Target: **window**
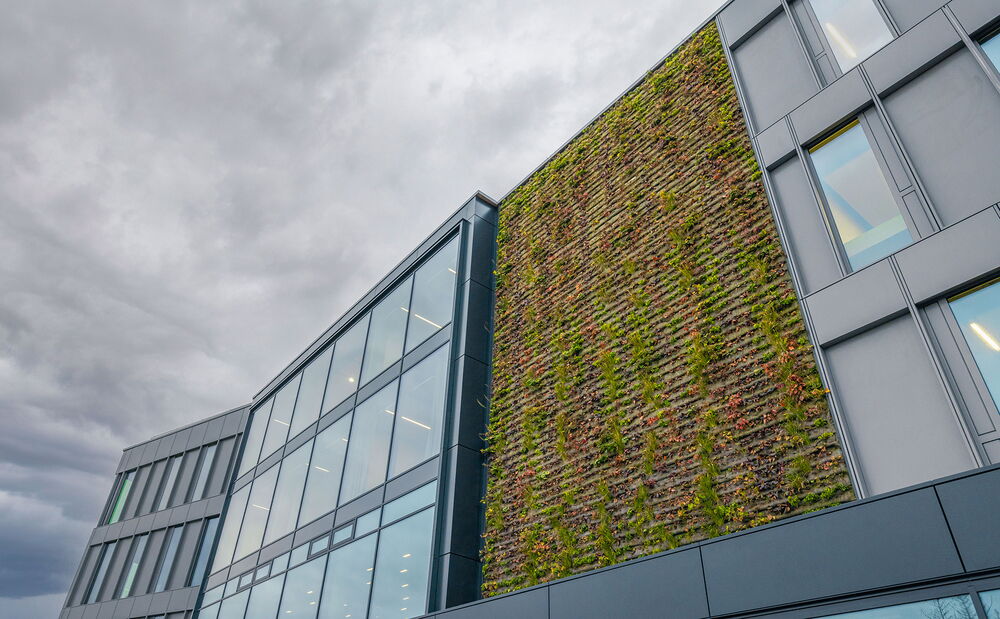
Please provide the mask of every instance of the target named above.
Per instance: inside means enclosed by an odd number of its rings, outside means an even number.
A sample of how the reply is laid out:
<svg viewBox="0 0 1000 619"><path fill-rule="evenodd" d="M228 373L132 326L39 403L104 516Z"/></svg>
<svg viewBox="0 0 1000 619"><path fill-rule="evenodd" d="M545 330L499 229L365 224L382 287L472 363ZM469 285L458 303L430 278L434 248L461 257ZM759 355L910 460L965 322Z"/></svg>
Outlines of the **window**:
<svg viewBox="0 0 1000 619"><path fill-rule="evenodd" d="M289 433L289 437L294 437L318 418L319 416L331 361L332 347L328 347L303 370L301 384Z"/></svg>
<svg viewBox="0 0 1000 619"><path fill-rule="evenodd" d="M439 453L441 445L441 430L447 381L449 346L443 346L401 376L395 426L393 433L389 478L393 477Z"/></svg>
<svg viewBox="0 0 1000 619"><path fill-rule="evenodd" d="M156 507L156 511L162 510L168 507L176 482L181 463L182 456L178 455L170 458L167 462L167 467L159 499Z"/></svg>
<svg viewBox="0 0 1000 619"><path fill-rule="evenodd" d="M241 488L232 495L218 544L212 570L215 571L231 562L234 550L249 496L251 485L247 484Z"/></svg>
<svg viewBox="0 0 1000 619"><path fill-rule="evenodd" d="M372 582L376 543L376 535L371 535L335 550L327 556L327 570L323 589L321 606L324 618L364 619L367 615L369 594Z"/></svg>
<svg viewBox="0 0 1000 619"><path fill-rule="evenodd" d="M198 619L218 619L221 604L216 604L204 607L198 612Z"/></svg>
<svg viewBox="0 0 1000 619"><path fill-rule="evenodd" d="M456 237L420 267L414 275L413 294L409 315L405 351L409 352L429 337L451 322L455 300L457 273L457 260L458 238Z"/></svg>
<svg viewBox="0 0 1000 619"><path fill-rule="evenodd" d="M290 570L286 575L280 606L279 617L291 615L298 619L302 618L315 619L317 612L326 560L324 556Z"/></svg>
<svg viewBox="0 0 1000 619"><path fill-rule="evenodd" d="M811 7L842 71L846 72L869 57L893 39L893 35L873 0L810 0Z"/></svg>
<svg viewBox="0 0 1000 619"><path fill-rule="evenodd" d="M98 562L98 567L90 587L85 603L90 604L97 601L107 575L108 569L118 542L111 542L103 546L101 557Z"/></svg>
<svg viewBox="0 0 1000 619"><path fill-rule="evenodd" d="M199 455L199 459L195 475L195 482L191 491L190 501L196 501L204 498L207 483L214 461L215 454L217 445L213 444L202 449Z"/></svg>
<svg viewBox="0 0 1000 619"><path fill-rule="evenodd" d="M843 614L826 616L830 619L834 617L841 619L950 619L976 618L977 614L969 595L961 595L959 596L951 597L861 611Z"/></svg>
<svg viewBox="0 0 1000 619"><path fill-rule="evenodd" d="M294 378L286 383L277 393L274 397L274 401L259 460L263 460L283 445L287 438L289 429L291 425L301 374L297 374Z"/></svg>
<svg viewBox="0 0 1000 619"><path fill-rule="evenodd" d="M272 497L279 470L279 466L273 466L265 473L254 480L252 484L244 518L236 546L235 559L240 559L260 547L270 509Z"/></svg>
<svg viewBox="0 0 1000 619"><path fill-rule="evenodd" d="M143 560L149 535L146 534L135 537L130 551L131 555L126 562L127 566L119 593L117 597L122 598L128 598L131 594L135 578L139 568Z"/></svg>
<svg viewBox="0 0 1000 619"><path fill-rule="evenodd" d="M312 443L310 442L300 447L282 461L280 471L271 506L266 530L263 540L265 545L293 531L295 527L302 498L304 482L307 474Z"/></svg>
<svg viewBox="0 0 1000 619"><path fill-rule="evenodd" d="M988 619L1000 619L1000 590L994 590L980 593L979 596Z"/></svg>
<svg viewBox="0 0 1000 619"><path fill-rule="evenodd" d="M402 496L384 505L382 515L382 524L388 524L420 509L433 504L436 499L437 485L436 481L425 485Z"/></svg>
<svg viewBox="0 0 1000 619"><path fill-rule="evenodd" d="M238 594L223 600L217 619L243 619L251 589L247 589Z"/></svg>
<svg viewBox="0 0 1000 619"><path fill-rule="evenodd" d="M342 335L335 344L323 407L323 413L327 412L342 402L357 390L360 380L360 370L368 328L369 316L367 315Z"/></svg>
<svg viewBox="0 0 1000 619"><path fill-rule="evenodd" d="M861 125L855 121L812 149L811 158L843 248L853 269L862 268L910 244L912 237Z"/></svg>
<svg viewBox="0 0 1000 619"><path fill-rule="evenodd" d="M988 39L982 43L982 48L993 64L996 68L1000 69L1000 33L996 33Z"/></svg>
<svg viewBox="0 0 1000 619"><path fill-rule="evenodd" d="M166 590L183 532L183 525L178 525L167 530L167 537L164 543L164 548L153 590L156 593Z"/></svg>
<svg viewBox="0 0 1000 619"><path fill-rule="evenodd" d="M418 514L382 530L380 536L371 601L370 617L406 619L424 614L426 608L434 509L428 509Z"/></svg>
<svg viewBox="0 0 1000 619"><path fill-rule="evenodd" d="M274 400L273 397L253 411L251 425L246 437L246 444L237 476L242 476L257 464L267 428Z"/></svg>
<svg viewBox="0 0 1000 619"><path fill-rule="evenodd" d="M949 300L950 306L985 383L995 403L1000 407L1000 282L994 281Z"/></svg>
<svg viewBox="0 0 1000 619"><path fill-rule="evenodd" d="M339 502L342 504L377 486L385 481L392 425L395 414L395 406L398 381L394 381L358 406L355 411L350 437Z"/></svg>
<svg viewBox="0 0 1000 619"><path fill-rule="evenodd" d="M254 586L251 591L245 619L275 619L281 597L284 578L278 577Z"/></svg>
<svg viewBox="0 0 1000 619"><path fill-rule="evenodd" d="M398 360L401 356L403 349L404 335L409 309L410 293L412 278L409 278L395 289L371 311L371 321L362 368L362 384L375 377Z"/></svg>
<svg viewBox="0 0 1000 619"><path fill-rule="evenodd" d="M134 470L124 474L119 485L117 494L110 513L107 520L106 524L111 524L119 521L126 503L129 497L136 471Z"/></svg>
<svg viewBox="0 0 1000 619"><path fill-rule="evenodd" d="M190 586L200 585L205 575L211 550L215 540L219 518L215 517L206 520L202 537L189 580L187 584Z"/></svg>
<svg viewBox="0 0 1000 619"><path fill-rule="evenodd" d="M299 522L305 524L336 508L347 446L351 419L349 413L318 434L316 438L303 497Z"/></svg>

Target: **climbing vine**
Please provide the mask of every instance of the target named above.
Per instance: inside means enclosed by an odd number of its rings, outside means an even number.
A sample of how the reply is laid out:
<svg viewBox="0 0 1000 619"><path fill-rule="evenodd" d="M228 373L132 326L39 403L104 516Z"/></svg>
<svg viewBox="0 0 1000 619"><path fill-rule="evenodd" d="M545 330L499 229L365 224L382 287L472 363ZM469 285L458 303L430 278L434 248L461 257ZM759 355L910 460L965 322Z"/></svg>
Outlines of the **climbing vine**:
<svg viewBox="0 0 1000 619"><path fill-rule="evenodd" d="M487 435L488 479L483 546L484 594L493 595L840 503L853 497L819 380L716 29L710 23L581 133L500 204L492 399Z"/></svg>

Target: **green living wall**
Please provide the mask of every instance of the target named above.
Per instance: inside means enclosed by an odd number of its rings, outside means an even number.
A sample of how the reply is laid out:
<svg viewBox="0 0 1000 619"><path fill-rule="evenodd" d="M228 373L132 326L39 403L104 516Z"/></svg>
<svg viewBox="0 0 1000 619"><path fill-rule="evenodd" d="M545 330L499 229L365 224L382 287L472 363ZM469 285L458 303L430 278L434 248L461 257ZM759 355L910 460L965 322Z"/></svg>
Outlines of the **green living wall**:
<svg viewBox="0 0 1000 619"><path fill-rule="evenodd" d="M487 435L489 468L484 539L484 595L498 594L850 500L853 495L779 243L716 28L709 23L502 202L500 207L492 405Z"/></svg>

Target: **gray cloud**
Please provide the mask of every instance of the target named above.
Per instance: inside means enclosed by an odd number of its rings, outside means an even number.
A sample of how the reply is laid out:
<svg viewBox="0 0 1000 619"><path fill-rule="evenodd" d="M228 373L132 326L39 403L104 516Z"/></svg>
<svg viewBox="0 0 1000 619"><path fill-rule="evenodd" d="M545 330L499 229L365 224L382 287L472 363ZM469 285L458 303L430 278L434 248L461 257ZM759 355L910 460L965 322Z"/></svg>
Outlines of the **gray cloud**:
<svg viewBox="0 0 1000 619"><path fill-rule="evenodd" d="M0 615L55 617L108 488L122 447L245 401L477 188L500 197L721 3L637 0L623 8L592 0L383 3L364 1L260 2L7 1L0 24L0 385Z"/></svg>

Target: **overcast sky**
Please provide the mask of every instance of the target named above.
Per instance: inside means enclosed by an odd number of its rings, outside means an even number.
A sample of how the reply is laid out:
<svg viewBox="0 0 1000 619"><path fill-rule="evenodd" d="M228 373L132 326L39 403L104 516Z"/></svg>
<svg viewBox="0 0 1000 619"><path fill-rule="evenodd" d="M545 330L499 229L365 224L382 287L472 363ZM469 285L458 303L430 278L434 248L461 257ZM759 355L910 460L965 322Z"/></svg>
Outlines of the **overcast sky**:
<svg viewBox="0 0 1000 619"><path fill-rule="evenodd" d="M379 1L170 1L0 1L0 382L0 617L56 617L125 446L245 402L478 188L498 199L722 4L720 0Z"/></svg>

